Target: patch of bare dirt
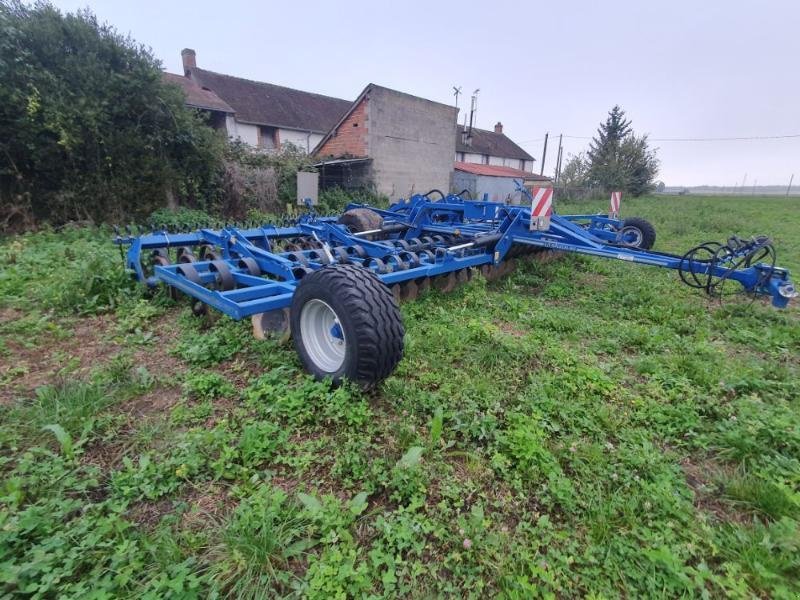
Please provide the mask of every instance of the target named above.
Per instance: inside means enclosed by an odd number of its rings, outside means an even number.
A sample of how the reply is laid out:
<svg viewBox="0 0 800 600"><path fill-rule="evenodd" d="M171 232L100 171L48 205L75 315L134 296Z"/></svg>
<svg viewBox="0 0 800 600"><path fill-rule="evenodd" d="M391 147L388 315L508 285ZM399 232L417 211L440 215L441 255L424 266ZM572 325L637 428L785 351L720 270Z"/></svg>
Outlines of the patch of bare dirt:
<svg viewBox="0 0 800 600"><path fill-rule="evenodd" d="M105 476L118 466L122 459L122 456L125 450L125 445L120 443L115 444L111 444L100 442L95 442L86 448L81 458L81 463L84 465L98 467Z"/></svg>
<svg viewBox="0 0 800 600"><path fill-rule="evenodd" d="M132 521L147 531L152 531L165 515L169 514L173 509L173 503L169 498L156 501L142 501L135 504L128 510L127 517Z"/></svg>
<svg viewBox="0 0 800 600"><path fill-rule="evenodd" d="M0 308L0 324L7 323L20 319L24 316L23 312L17 309L11 308Z"/></svg>
<svg viewBox="0 0 800 600"><path fill-rule="evenodd" d="M184 363L169 352L179 335L179 328L175 325L176 311L170 311L148 324L147 330L155 334L155 339L141 346L126 346L123 336L118 330L115 316L103 315L77 319L68 334L61 339L40 337L37 344L30 347L22 344L11 336L5 337L5 343L10 353L7 362L0 367L0 381L6 380L6 384L0 387L0 404L8 404L21 397L32 397L36 388L55 382L60 372L66 367L70 367L70 377L83 378L96 368L101 367L121 352L133 347L132 356L134 366L145 366L151 374L161 379L173 377L185 369ZM6 321L19 318L21 313L13 309L3 309L0 313L0 320Z"/></svg>
<svg viewBox="0 0 800 600"><path fill-rule="evenodd" d="M181 392L179 387L157 387L142 395L134 398L122 404L118 407L118 411L127 413L133 420L164 414L181 400Z"/></svg>
<svg viewBox="0 0 800 600"><path fill-rule="evenodd" d="M242 390L246 388L264 371L260 365L240 359L223 362L212 369L221 375L238 390Z"/></svg>
<svg viewBox="0 0 800 600"><path fill-rule="evenodd" d="M513 324L508 322L504 322L496 322L497 327L503 332L514 337L522 337L526 336L528 332L524 330L518 328Z"/></svg>
<svg viewBox="0 0 800 600"><path fill-rule="evenodd" d="M235 500L228 496L227 488L218 484L211 483L190 489L186 495L175 498L155 500L144 500L136 503L127 511L127 518L148 531L153 530L163 517L176 511L183 503L189 507L181 513L181 526L186 529L195 530L206 528L212 523L219 521L232 510L235 505Z"/></svg>
<svg viewBox="0 0 800 600"><path fill-rule="evenodd" d="M717 463L710 459L693 457L689 456L681 460L680 464L686 478L687 483L694 493L694 505L698 509L711 514L718 520L724 522L745 524L749 522L747 514L737 510L731 503L725 502L721 495L721 488L715 481L726 471L726 467Z"/></svg>
<svg viewBox="0 0 800 600"><path fill-rule="evenodd" d="M218 521L233 510L236 501L228 495L227 488L218 484L210 484L195 488L182 500L189 505L189 509L181 515L181 527L188 529L201 529L207 527L210 521Z"/></svg>
<svg viewBox="0 0 800 600"><path fill-rule="evenodd" d="M0 367L0 379L7 379L8 383L0 389L0 403L7 404L20 397L31 397L36 388L53 382L60 371L74 362L77 368L70 373L76 377L83 376L118 353L121 347L112 339L112 330L115 323L113 317L106 315L78 319L69 335L61 339L49 339L45 341L41 335L37 344L30 347L22 344L13 337L7 337L4 342L10 353L6 364ZM6 312L3 318L8 318L10 313Z"/></svg>

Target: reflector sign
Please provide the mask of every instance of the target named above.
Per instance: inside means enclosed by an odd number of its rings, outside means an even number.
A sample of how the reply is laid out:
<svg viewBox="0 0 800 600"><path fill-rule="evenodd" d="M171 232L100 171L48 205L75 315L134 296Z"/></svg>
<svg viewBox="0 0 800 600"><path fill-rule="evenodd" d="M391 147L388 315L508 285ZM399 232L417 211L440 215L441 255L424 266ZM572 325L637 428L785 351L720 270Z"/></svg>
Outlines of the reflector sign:
<svg viewBox="0 0 800 600"><path fill-rule="evenodd" d="M550 217L553 211L552 207L553 187L533 187L531 191L532 200L531 211L531 224L530 229L542 231L550 228Z"/></svg>
<svg viewBox="0 0 800 600"><path fill-rule="evenodd" d="M617 218L620 208L622 192L620 190L611 192L609 218Z"/></svg>
<svg viewBox="0 0 800 600"><path fill-rule="evenodd" d="M532 216L538 217L541 216L550 216L552 213L552 199L553 189L550 187L534 187L532 190Z"/></svg>

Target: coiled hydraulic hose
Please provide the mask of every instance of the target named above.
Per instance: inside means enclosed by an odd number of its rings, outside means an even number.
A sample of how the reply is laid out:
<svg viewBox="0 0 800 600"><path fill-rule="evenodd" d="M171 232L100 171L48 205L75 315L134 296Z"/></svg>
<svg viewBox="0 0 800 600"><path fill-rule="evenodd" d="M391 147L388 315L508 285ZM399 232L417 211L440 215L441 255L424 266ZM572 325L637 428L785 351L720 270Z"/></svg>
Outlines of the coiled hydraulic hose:
<svg viewBox="0 0 800 600"><path fill-rule="evenodd" d="M756 284L756 288L765 283L771 278L776 262L776 254L771 239L765 236L758 236L746 241L736 236L731 236L725 245L715 242L705 242L689 250L681 259L678 269L681 280L690 287L704 290L710 297L723 297L723 286L733 273L742 268L747 268L757 263L764 263L768 268L763 270L761 278ZM725 269L720 275L715 272L718 268Z"/></svg>
<svg viewBox="0 0 800 600"><path fill-rule="evenodd" d="M444 193L441 191L437 189L433 189L422 195L425 197L427 197L431 200L430 195L434 193L440 194L439 195L441 200L442 200L446 197Z"/></svg>

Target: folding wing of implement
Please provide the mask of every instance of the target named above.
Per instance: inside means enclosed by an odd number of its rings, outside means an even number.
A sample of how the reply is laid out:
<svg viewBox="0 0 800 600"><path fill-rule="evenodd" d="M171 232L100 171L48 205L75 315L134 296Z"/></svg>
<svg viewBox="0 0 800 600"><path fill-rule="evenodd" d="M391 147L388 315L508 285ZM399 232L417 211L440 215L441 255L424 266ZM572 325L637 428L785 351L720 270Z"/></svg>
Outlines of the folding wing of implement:
<svg viewBox="0 0 800 600"><path fill-rule="evenodd" d="M318 378L351 379L367 389L389 375L402 357L404 331L397 301L414 298L431 286L447 292L479 270L489 280L502 275L514 266L516 257L536 253L542 258L558 250L678 270L683 282L719 296L725 283L734 282L745 293L770 297L774 306L783 308L797 294L786 269L776 266L774 249L768 238L730 239L725 243L703 243L682 256L652 251L656 232L648 222L638 218L619 220L615 215L537 215L537 198L530 197L532 207L471 200L434 191L393 204L387 211L353 203L340 218L309 214L281 225L201 227L184 233L153 227L150 233L117 235L115 243L127 246L126 266L148 287L164 284L191 297L196 313L213 307L235 319L252 318L256 335L268 330L291 331L297 351L305 368Z"/></svg>

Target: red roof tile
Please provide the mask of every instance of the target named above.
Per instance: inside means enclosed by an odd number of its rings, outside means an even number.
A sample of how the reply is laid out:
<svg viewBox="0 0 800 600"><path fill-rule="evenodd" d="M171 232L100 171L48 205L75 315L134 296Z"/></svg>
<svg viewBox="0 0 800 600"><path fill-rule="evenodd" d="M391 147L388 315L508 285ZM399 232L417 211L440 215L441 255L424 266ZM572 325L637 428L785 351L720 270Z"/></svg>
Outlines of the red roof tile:
<svg viewBox="0 0 800 600"><path fill-rule="evenodd" d="M483 176L506 177L511 177L529 180L544 181L549 181L550 178L511 167L471 163L455 162L455 169L461 171Z"/></svg>

